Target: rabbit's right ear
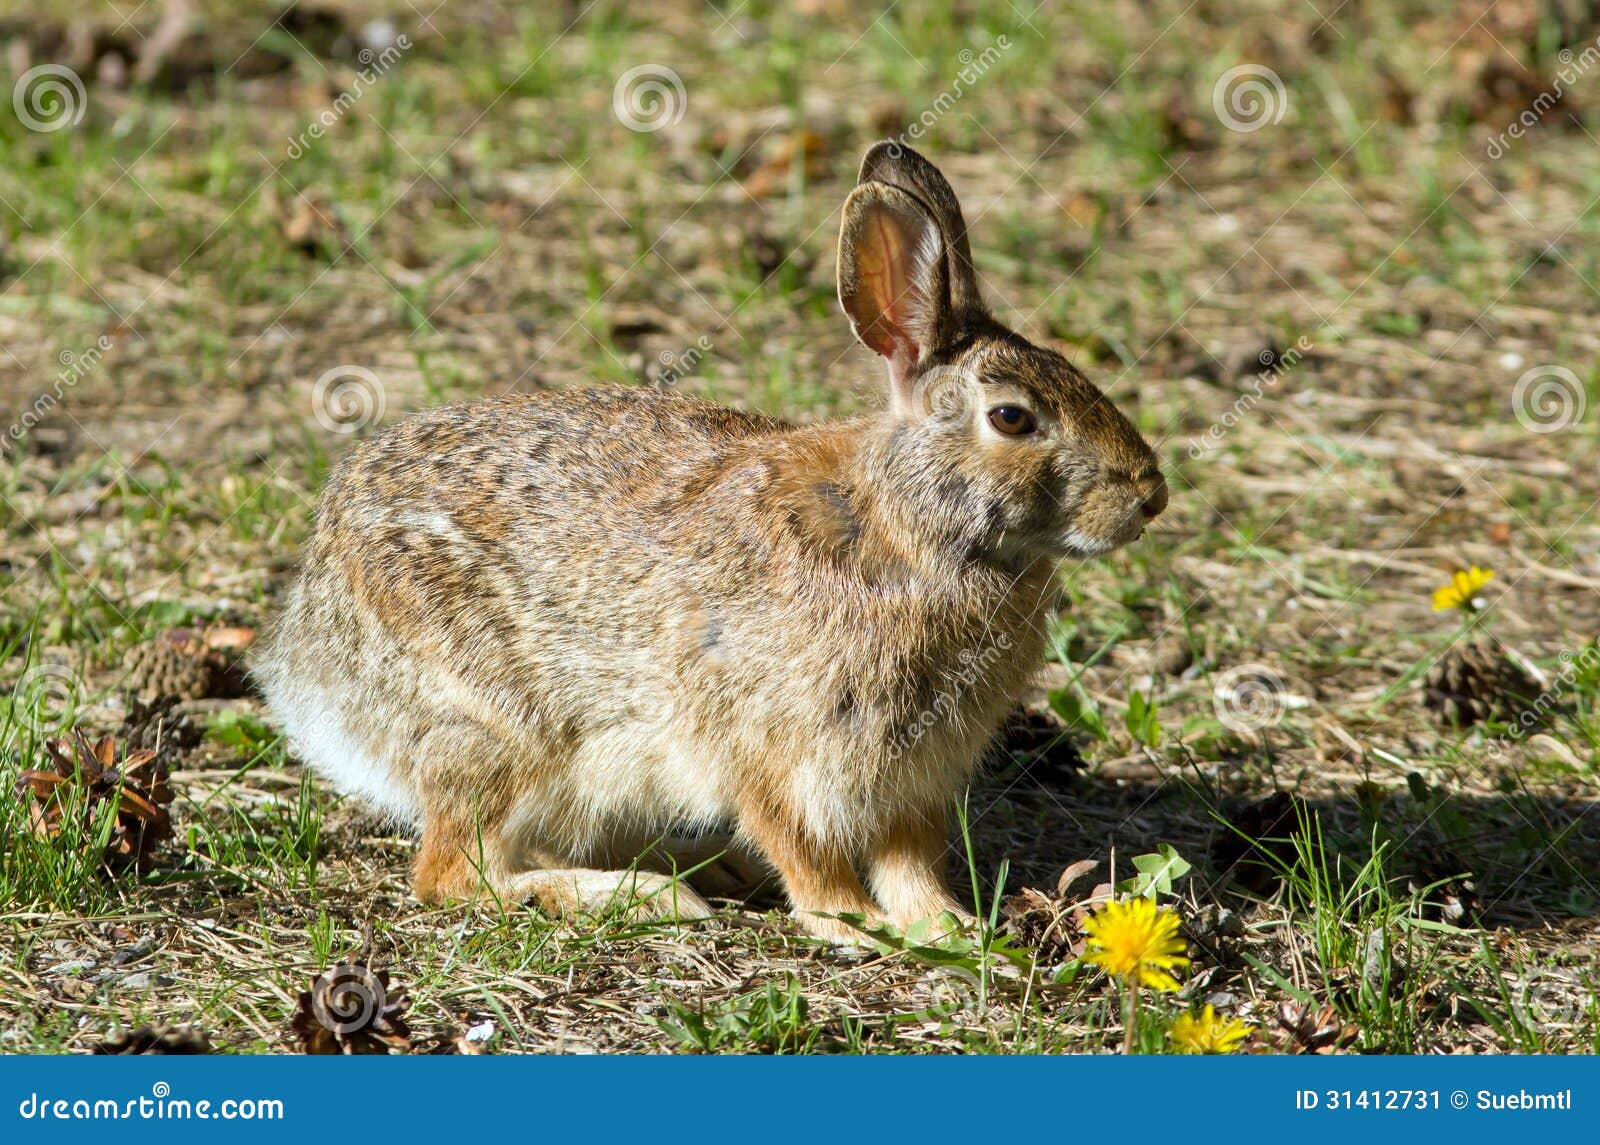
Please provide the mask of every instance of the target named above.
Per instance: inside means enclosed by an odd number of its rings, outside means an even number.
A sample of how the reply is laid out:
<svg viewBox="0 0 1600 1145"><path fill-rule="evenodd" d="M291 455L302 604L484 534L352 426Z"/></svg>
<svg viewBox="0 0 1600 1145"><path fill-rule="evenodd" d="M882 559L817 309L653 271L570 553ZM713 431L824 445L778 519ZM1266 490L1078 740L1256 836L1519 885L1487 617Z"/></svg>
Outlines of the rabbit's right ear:
<svg viewBox="0 0 1600 1145"><path fill-rule="evenodd" d="M890 376L891 411L908 416L914 408L912 386L920 364L950 340L952 321L945 242L940 228L930 210L913 194L885 183L871 182L858 186L845 202L838 260L838 287L841 303L861 341L886 359Z"/></svg>

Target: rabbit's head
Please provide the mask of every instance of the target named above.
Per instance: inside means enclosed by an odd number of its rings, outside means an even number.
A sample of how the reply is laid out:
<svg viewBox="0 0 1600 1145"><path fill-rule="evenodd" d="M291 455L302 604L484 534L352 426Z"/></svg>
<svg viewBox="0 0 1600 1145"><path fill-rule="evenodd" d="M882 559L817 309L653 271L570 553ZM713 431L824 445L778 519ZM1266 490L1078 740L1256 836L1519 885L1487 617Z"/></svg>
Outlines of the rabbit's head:
<svg viewBox="0 0 1600 1145"><path fill-rule="evenodd" d="M1167 490L1152 449L1103 393L1059 353L1033 344L996 321L982 301L960 206L941 172L904 144L885 142L874 146L864 158L859 183L845 203L839 253L839 295L859 339L887 361L891 398L882 433L872 437L866 458L875 500L891 505L898 526L937 548L1003 563L1104 553L1135 539L1167 503Z"/></svg>

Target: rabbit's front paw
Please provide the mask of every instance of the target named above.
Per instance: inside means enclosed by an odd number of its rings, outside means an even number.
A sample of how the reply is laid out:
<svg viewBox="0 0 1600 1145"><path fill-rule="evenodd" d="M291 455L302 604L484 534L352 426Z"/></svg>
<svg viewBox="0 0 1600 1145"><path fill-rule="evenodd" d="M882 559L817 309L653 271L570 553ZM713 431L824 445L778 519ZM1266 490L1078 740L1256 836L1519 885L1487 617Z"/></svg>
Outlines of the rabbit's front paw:
<svg viewBox="0 0 1600 1145"><path fill-rule="evenodd" d="M793 916L799 925L810 935L837 945L858 946L866 944L869 940L863 932L842 919L834 916L803 911L794 911ZM867 925L883 921L873 915L864 920Z"/></svg>

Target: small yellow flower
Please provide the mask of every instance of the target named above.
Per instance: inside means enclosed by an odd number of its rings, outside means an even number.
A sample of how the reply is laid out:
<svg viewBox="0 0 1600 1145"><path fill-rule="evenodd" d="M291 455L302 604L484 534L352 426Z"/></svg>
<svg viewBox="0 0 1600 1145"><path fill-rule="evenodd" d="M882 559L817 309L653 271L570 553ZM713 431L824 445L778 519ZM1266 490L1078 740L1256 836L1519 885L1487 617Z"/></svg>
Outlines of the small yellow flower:
<svg viewBox="0 0 1600 1145"><path fill-rule="evenodd" d="M1188 966L1188 959L1182 955L1186 945L1179 934L1179 919L1174 912L1158 908L1151 900L1142 897L1121 901L1111 901L1089 918L1085 925L1090 941L1083 961L1103 967L1132 987L1146 985L1157 990L1176 990L1179 984L1170 971Z"/></svg>
<svg viewBox="0 0 1600 1145"><path fill-rule="evenodd" d="M1184 1014L1176 1019L1169 1031L1169 1037L1176 1052L1184 1054L1230 1054L1252 1033L1253 1027L1236 1019L1218 1017L1212 1005L1206 1005L1199 1015Z"/></svg>
<svg viewBox="0 0 1600 1145"><path fill-rule="evenodd" d="M1471 612L1474 608L1474 602L1479 592L1495 575L1493 570L1481 568L1475 565L1467 570L1456 570L1449 583L1436 589L1433 594L1433 607L1435 611L1457 608Z"/></svg>

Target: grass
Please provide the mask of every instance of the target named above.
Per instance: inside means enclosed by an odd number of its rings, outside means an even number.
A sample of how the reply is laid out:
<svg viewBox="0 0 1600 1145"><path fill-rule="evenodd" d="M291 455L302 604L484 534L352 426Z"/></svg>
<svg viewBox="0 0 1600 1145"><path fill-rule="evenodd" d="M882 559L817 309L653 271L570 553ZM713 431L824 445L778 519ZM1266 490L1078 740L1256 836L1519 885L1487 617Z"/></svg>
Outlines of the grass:
<svg viewBox="0 0 1600 1145"><path fill-rule="evenodd" d="M136 54L160 6L110 3L82 19L100 32L101 59L78 59L53 8L22 0L0 22L8 63L68 62L85 79L84 119L49 132L0 114L0 773L4 788L69 718L98 733L121 726L126 651L179 624L261 624L286 583L326 471L350 443L314 400L316 379L354 365L376 377L386 423L436 402L602 380L644 385L673 361L679 389L801 421L857 412L880 401L880 370L852 341L832 296L837 210L868 142L914 124L963 197L986 290L1001 316L1074 357L1161 447L1173 503L1145 543L1062 574L1063 602L1030 709L1055 711L1088 767L1073 775L1010 761L974 784L950 874L992 922L968 947L882 931L854 952L819 947L761 899L682 931L619 916L561 923L515 907L421 908L404 883L416 845L302 772L250 696L185 704L206 736L174 763L176 837L143 876L104 877L93 838L35 839L16 804L0 798L0 1049L80 1053L116 1025L189 1020L230 1053L284 1051L296 997L319 972L358 955L389 967L422 1049L492 1022L491 1052L1099 1052L1122 1043L1118 993L1067 950L1034 950L1005 926L1001 902L1086 858L1104 883L1165 844L1193 866L1160 900L1182 913L1195 967L1177 998L1147 998L1139 1049L1160 1052L1171 1020L1208 1002L1256 1027L1253 1049L1302 1049L1277 1019L1280 1006L1332 1007L1360 1050L1593 1053L1598 1044L1596 748L1600 746L1600 474L1600 389L1594 96L1583 82L1499 159L1485 149L1548 85L1563 47L1594 37L1539 8L1463 13L1454 4L1349 2L1325 20L1308 4L971 3L952 21L944 6L908 0L879 15L829 3L528 6L470 0L433 11L341 0L330 37L262 5L201 4L206 19L149 83L119 83L102 45ZM1421 702L1422 678L1464 630L1427 606L1431 589L1468 563L1497 569L1480 626L1547 673L1551 700L1535 731L1443 725ZM658 132L630 132L611 110L617 76L642 63L672 68L685 88L682 120ZM1557 432L1533 432L1512 408L1517 379L1543 365L1572 371L1588 409ZM1276 791L1305 801L1265 883L1245 878L1226 848ZM1217 77L1243 63L1272 69L1281 120L1232 131L1216 110ZM295 156L290 144L356 83L361 41L390 18L412 45ZM1227 700L1245 668L1269 681L1265 716L1239 720ZM1262 351L1302 345L1303 356L1259 386ZM960 72L1004 35L1009 46L971 83Z"/></svg>

